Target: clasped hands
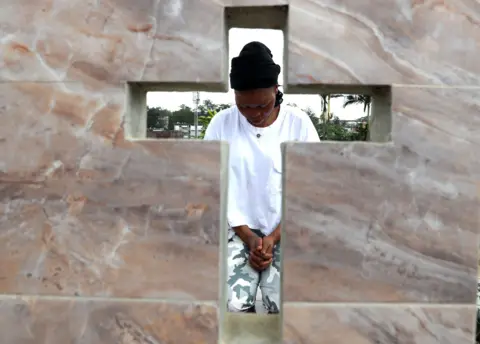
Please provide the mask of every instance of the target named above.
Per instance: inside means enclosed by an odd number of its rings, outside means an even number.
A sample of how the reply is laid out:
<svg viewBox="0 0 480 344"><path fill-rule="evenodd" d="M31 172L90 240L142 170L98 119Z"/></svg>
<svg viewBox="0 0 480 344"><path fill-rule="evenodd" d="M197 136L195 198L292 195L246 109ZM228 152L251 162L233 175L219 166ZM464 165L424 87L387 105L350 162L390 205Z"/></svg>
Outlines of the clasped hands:
<svg viewBox="0 0 480 344"><path fill-rule="evenodd" d="M275 239L271 236L266 236L261 238L256 235L252 235L249 239L248 245L250 250L249 257L249 263L255 270L260 271L264 270L272 263L273 259L273 250L275 243Z"/></svg>

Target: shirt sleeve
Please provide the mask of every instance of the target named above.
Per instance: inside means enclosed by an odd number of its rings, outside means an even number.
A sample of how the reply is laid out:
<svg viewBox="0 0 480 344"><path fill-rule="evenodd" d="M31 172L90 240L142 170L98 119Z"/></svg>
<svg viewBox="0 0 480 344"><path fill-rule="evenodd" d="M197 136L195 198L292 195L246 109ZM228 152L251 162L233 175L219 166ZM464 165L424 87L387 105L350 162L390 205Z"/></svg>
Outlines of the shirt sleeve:
<svg viewBox="0 0 480 344"><path fill-rule="evenodd" d="M240 226L247 225L248 221L246 220L244 216L242 216L240 212L236 211L228 211L227 218L228 225L232 228Z"/></svg>
<svg viewBox="0 0 480 344"><path fill-rule="evenodd" d="M303 122L303 131L302 140L300 141L307 142L320 142L319 134L318 133L311 119L307 116L305 116Z"/></svg>

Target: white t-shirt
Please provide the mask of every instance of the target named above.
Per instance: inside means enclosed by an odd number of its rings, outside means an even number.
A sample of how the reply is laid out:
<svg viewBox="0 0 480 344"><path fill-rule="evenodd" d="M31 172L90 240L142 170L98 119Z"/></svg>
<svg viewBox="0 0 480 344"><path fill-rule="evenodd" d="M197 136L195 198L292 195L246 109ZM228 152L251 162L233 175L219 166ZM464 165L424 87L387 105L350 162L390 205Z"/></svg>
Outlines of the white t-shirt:
<svg viewBox="0 0 480 344"><path fill-rule="evenodd" d="M281 105L278 117L274 123L264 128L253 127L240 112L236 106L221 111L213 117L205 133L205 140L220 140L229 142L229 179L227 219L230 227L245 225L252 229L257 229L268 235L275 230L281 220L282 190L282 164L281 143L288 141L319 142L319 136L312 122L306 113L297 108Z"/></svg>

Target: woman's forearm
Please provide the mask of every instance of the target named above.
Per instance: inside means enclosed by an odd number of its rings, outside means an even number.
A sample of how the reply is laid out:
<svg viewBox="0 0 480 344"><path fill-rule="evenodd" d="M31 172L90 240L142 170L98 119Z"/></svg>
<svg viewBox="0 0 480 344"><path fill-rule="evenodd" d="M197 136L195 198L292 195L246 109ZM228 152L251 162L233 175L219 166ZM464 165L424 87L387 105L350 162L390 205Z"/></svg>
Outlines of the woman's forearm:
<svg viewBox="0 0 480 344"><path fill-rule="evenodd" d="M232 228L237 235L239 236L244 243L248 244L249 240L252 236L256 236L256 234L246 225L240 225L242 226L237 226Z"/></svg>
<svg viewBox="0 0 480 344"><path fill-rule="evenodd" d="M269 236L272 237L275 243L275 244L279 242L281 238L281 222L276 228Z"/></svg>

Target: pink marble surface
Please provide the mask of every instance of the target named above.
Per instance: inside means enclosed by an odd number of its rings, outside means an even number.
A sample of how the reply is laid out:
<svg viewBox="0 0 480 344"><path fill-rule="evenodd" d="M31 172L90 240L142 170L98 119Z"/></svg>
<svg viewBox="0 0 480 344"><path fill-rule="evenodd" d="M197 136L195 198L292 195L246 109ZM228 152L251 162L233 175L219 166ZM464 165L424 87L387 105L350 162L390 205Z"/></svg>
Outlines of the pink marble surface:
<svg viewBox="0 0 480 344"><path fill-rule="evenodd" d="M459 173L455 175L448 173L448 164L431 160L405 148L364 143L323 143L322 145L310 144L292 144L286 147L286 169L284 237L284 301L321 302L416 302L473 304L475 298L477 270L478 202L476 198L475 182L470 176Z"/></svg>
<svg viewBox="0 0 480 344"><path fill-rule="evenodd" d="M116 82L129 80L180 83L197 83L212 84L223 90L227 76L223 68L228 58L224 55L225 42L224 37L223 6L256 6L286 5L288 1L270 0L253 4L250 0L200 1L196 2L140 0L133 5L129 0L117 0L53 2L46 0L32 2L8 0L1 9L0 20L3 24L4 39L0 43L0 81L81 81L87 83L102 81ZM478 85L479 70L476 58L479 47L478 20L479 6L474 0L460 1L448 4L398 2L390 1L359 2L352 0L291 0L289 13L288 50L289 67L286 84L315 84L324 83L347 84L421 84Z"/></svg>
<svg viewBox="0 0 480 344"><path fill-rule="evenodd" d="M307 302L398 302L456 303L473 304L476 292L479 215L478 178L480 174L480 89L419 87L393 87L393 144L354 143L288 144L285 150L285 183L284 300Z"/></svg>
<svg viewBox="0 0 480 344"><path fill-rule="evenodd" d="M346 304L342 305L314 304L288 304L284 306L283 320L284 318L283 344L290 344L398 344L474 344L474 338L475 306L464 306L392 305Z"/></svg>
<svg viewBox="0 0 480 344"><path fill-rule="evenodd" d="M367 1L349 0L291 0L289 13L288 46L288 84L312 85L317 84L395 84L479 86L480 68L478 61L478 53L480 49L480 3L476 0L438 1L418 1L374 0Z"/></svg>
<svg viewBox="0 0 480 344"><path fill-rule="evenodd" d="M472 179L478 183L480 176L480 88L459 88L447 87L443 88L431 87L392 87L392 138L396 146L401 146L435 162L441 163L445 173ZM475 188L467 190L472 198L475 193Z"/></svg>
<svg viewBox="0 0 480 344"><path fill-rule="evenodd" d="M0 83L0 160L1 164L0 181L0 289L1 293L129 297L147 297L196 300L217 300L218 296L221 148L218 142L189 142L148 140L129 142L122 139L122 125L116 120L124 107L115 93L90 93L77 90L75 85L54 83Z"/></svg>
<svg viewBox="0 0 480 344"><path fill-rule="evenodd" d="M223 68L226 57L222 52L224 41L223 4L213 0L190 1L126 0L86 0L52 1L48 0L30 1L4 0L0 17L2 39L0 43L0 81L76 81L88 84L100 82L138 81L206 83L215 83L220 87L226 77Z"/></svg>
<svg viewBox="0 0 480 344"><path fill-rule="evenodd" d="M402 84L414 87L393 87L393 145L380 147L357 144L291 145L287 151L286 217L284 311L286 343L472 344L477 255L480 105L479 89L424 87L418 85L479 86L479 3L474 0L435 2L328 0L210 0L188 1L162 0L37 0L4 0L0 14L0 257L0 293L24 295L15 299L8 295L0 298L0 330L5 341L13 344L216 343L218 334L217 307L219 279L220 181L223 147L217 143L143 140L128 143L123 134L127 112L125 81L131 81L206 85L222 90L227 83L224 6L264 6L289 4L286 85L351 84ZM292 304L288 301L353 302L344 306Z"/></svg>
<svg viewBox="0 0 480 344"><path fill-rule="evenodd" d="M210 344L216 343L218 333L217 308L215 304L203 303L176 303L160 302L152 300L124 300L45 298L25 297L15 299L11 298L0 300L0 330L2 334L2 343L15 344L64 344L68 343L85 344Z"/></svg>

